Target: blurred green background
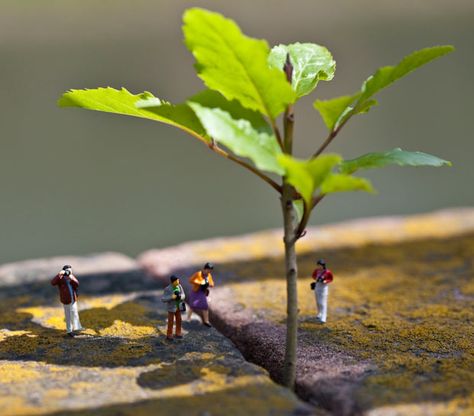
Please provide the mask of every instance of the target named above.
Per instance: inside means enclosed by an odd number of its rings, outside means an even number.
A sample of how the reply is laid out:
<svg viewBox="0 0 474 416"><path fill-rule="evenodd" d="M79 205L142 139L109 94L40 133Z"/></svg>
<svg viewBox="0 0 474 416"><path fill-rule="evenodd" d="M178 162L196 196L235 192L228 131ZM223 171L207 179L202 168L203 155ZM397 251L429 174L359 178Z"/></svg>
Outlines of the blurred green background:
<svg viewBox="0 0 474 416"><path fill-rule="evenodd" d="M396 147L429 152L452 161L455 167L440 169L391 168L367 173L379 191L379 196L353 193L326 198L313 217L312 225L365 216L416 213L444 207L473 205L474 197L472 189L474 142L471 131L474 53L474 2L470 0L402 0L384 3L379 0L285 1L153 1L149 0L69 1L0 1L0 149L1 229L0 262L43 256L115 250L134 255L150 247L160 247L185 241L223 235L232 235L279 226L282 220L276 192L246 171L210 152L204 145L179 131L154 122L74 109L57 109L55 100L68 88L125 87L134 93L145 90L176 103L202 89L202 83L194 74L193 59L182 43L181 16L185 7L200 6L219 11L236 20L247 35L266 38L272 44L302 41L319 43L330 48L338 64L334 81L320 84L315 94L301 101L296 108L297 156L309 155L325 137L325 127L310 103L317 97L327 98L357 91L363 80L379 66L396 63L412 50L437 44L454 44L458 51L419 70L379 96L380 106L350 122L330 148L349 159L369 151L382 151Z"/></svg>

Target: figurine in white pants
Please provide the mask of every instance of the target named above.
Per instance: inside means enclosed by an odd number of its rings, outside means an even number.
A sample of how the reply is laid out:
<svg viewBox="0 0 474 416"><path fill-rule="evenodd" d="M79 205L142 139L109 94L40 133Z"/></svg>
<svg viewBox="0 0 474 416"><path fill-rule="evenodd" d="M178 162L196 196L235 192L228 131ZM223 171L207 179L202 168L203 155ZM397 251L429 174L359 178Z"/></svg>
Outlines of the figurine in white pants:
<svg viewBox="0 0 474 416"><path fill-rule="evenodd" d="M72 267L69 265L65 265L61 271L52 279L51 284L58 287L59 291L60 300L63 305L65 314L67 336L75 337L75 331L80 331L83 329L80 322L77 303L79 282L72 272Z"/></svg>
<svg viewBox="0 0 474 416"><path fill-rule="evenodd" d="M326 264L324 260L321 259L317 261L317 268L313 271L312 278L316 281L311 283L311 289L313 289L315 293L316 304L318 313L317 316L318 322L325 323L327 319L327 306L329 287L327 285L333 281L333 275L331 271L327 269Z"/></svg>
<svg viewBox="0 0 474 416"><path fill-rule="evenodd" d="M63 304L65 314L66 328L67 334L75 334L75 331L79 331L83 330L82 326L79 319L78 306L77 301L70 304Z"/></svg>

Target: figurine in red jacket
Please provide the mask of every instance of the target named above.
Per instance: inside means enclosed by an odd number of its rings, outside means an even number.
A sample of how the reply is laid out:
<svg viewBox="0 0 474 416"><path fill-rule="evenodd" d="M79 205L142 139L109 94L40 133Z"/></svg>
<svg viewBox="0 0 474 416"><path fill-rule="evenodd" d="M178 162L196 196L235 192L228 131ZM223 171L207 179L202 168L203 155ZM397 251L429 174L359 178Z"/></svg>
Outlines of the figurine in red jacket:
<svg viewBox="0 0 474 416"><path fill-rule="evenodd" d="M313 271L312 278L316 281L311 283L311 287L315 292L316 303L318 311L317 318L321 323L325 323L327 318L327 309L328 289L328 284L333 281L333 275L331 271L327 269L326 264L324 260L317 260L317 268Z"/></svg>
<svg viewBox="0 0 474 416"><path fill-rule="evenodd" d="M75 335L74 331L79 331L83 329L80 322L79 317L77 303L77 293L79 282L72 272L72 267L69 265L65 265L61 271L52 279L51 284L58 287L59 290L60 300L64 308L67 333L70 337L74 337Z"/></svg>

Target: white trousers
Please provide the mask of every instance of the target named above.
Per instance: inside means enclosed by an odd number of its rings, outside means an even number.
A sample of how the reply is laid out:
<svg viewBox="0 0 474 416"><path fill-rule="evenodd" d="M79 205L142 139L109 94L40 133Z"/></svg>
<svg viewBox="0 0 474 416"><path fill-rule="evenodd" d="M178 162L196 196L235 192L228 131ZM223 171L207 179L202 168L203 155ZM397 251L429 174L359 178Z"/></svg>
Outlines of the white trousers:
<svg viewBox="0 0 474 416"><path fill-rule="evenodd" d="M322 322L326 322L327 316L327 312L328 290L328 284L317 282L315 289L315 296L317 309L318 313L317 316Z"/></svg>
<svg viewBox="0 0 474 416"><path fill-rule="evenodd" d="M64 308L66 324L67 333L72 333L70 332L81 330L83 329L80 322L79 317L78 311L77 302L73 302L75 303L67 304L69 305L63 304Z"/></svg>

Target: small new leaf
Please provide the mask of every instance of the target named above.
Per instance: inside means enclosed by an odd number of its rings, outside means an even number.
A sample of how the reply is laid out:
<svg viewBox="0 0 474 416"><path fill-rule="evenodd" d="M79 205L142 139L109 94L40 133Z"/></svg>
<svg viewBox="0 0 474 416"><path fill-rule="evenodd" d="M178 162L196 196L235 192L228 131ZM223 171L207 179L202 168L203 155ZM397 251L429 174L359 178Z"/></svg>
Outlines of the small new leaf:
<svg viewBox="0 0 474 416"><path fill-rule="evenodd" d="M245 36L235 22L222 16L221 14L193 7L185 12L183 29L187 47L193 54L197 62L196 68L199 76L210 89L219 91L228 100L237 99L244 107L257 111L273 119L283 111L287 105L295 101L296 95L287 81L282 71L269 67L267 61L270 50L266 41L252 38Z"/></svg>
<svg viewBox="0 0 474 416"><path fill-rule="evenodd" d="M281 149L274 135L258 131L254 129L249 121L244 119L236 120L231 117L229 113L217 108L210 108L204 107L197 103L190 102L189 105L194 111L209 135L217 142L225 146L238 156L249 158L254 163L256 167L264 171L270 172L282 175L284 171L277 161L277 155L281 154Z"/></svg>
<svg viewBox="0 0 474 416"><path fill-rule="evenodd" d="M374 193L375 191L370 182L366 179L352 176L344 174L330 174L324 181L321 186L321 193L326 194L338 192L363 191Z"/></svg>
<svg viewBox="0 0 474 416"><path fill-rule="evenodd" d="M288 54L290 55L290 60L293 67L292 80L292 86L298 97L299 98L312 92L317 85L318 81L323 80L329 81L333 79L335 70L336 63L328 49L320 45L309 43L296 43L288 45L280 45L273 47L268 58L268 61L271 67L282 70Z"/></svg>
<svg viewBox="0 0 474 416"><path fill-rule="evenodd" d="M328 175L330 175L333 168L342 161L342 157L336 154L331 154L323 155L311 160L299 160L289 155L283 154L278 155L278 161L285 170L285 175L286 181L292 185L301 195L308 206L311 206L312 197L316 189L319 188Z"/></svg>
<svg viewBox="0 0 474 416"><path fill-rule="evenodd" d="M183 104L175 106L156 97L152 94L148 92L136 95L132 94L124 88L120 90L108 87L109 88L103 88L79 90L71 90L65 93L58 101L59 107L78 107L91 110L119 114L148 119L171 125L181 129L203 141L208 142L205 131L193 112L187 105ZM137 106L144 102L153 102L153 108L141 108Z"/></svg>
<svg viewBox="0 0 474 416"><path fill-rule="evenodd" d="M314 106L319 112L325 124L329 131L333 131L337 129L341 124L344 120L345 116L352 110L351 104L355 101L359 94L339 97L328 100L317 100L314 102Z"/></svg>
<svg viewBox="0 0 474 416"><path fill-rule="evenodd" d="M351 96L346 96L328 100L318 100L314 103L314 107L319 111L329 131L333 131L345 121L353 115L365 113L377 102L371 98L381 90L387 87L399 79L418 68L431 61L453 51L453 46L437 46L416 51L402 59L397 65L383 67L379 69L363 83L361 91Z"/></svg>
<svg viewBox="0 0 474 416"><path fill-rule="evenodd" d="M350 174L360 169L370 169L384 167L389 165L408 166L429 166L434 167L451 166L451 162L442 159L426 153L405 151L399 148L394 149L386 152L379 153L375 152L366 154L355 159L344 161L340 166L340 171L343 173Z"/></svg>

